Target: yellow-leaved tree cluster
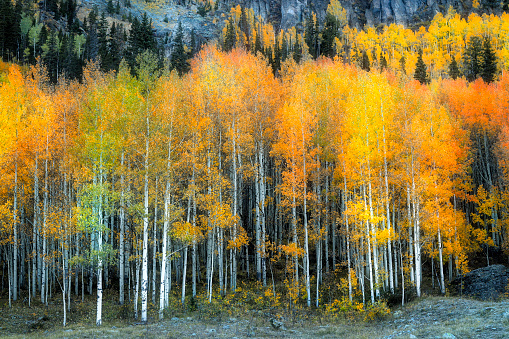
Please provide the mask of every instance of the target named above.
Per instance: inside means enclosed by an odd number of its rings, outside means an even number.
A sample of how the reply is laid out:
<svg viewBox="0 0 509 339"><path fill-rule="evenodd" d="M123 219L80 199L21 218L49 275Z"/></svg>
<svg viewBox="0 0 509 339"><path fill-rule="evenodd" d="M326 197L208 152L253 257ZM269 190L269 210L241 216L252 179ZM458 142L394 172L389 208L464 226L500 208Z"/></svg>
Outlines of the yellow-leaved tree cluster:
<svg viewBox="0 0 509 339"><path fill-rule="evenodd" d="M239 292L247 281L257 281L268 290L259 297L286 301L287 305L361 305L375 305L385 295L414 292L420 297L424 286L436 286L444 294L448 281L468 270L468 257L484 249L488 260L500 258L508 245L509 169L509 78L504 73L498 81L433 80L429 86L391 72L366 72L337 60L321 59L297 64L291 59L283 63L277 78L264 58L237 48L228 53L206 46L192 62L191 71L182 77L158 68L156 59L149 51L139 56L134 74L123 62L118 73L102 73L94 63L85 68L83 84L63 81L51 88L42 69L33 68L24 74L13 64L0 86L0 161L2 170L0 190L0 254L11 301L23 296L46 304L55 295L61 296L64 310L72 308L71 295L97 294L97 325L102 323L103 289L117 287L119 304L131 303L135 316L145 321L151 308L163 318L175 295L184 306L201 295L207 302Z"/></svg>

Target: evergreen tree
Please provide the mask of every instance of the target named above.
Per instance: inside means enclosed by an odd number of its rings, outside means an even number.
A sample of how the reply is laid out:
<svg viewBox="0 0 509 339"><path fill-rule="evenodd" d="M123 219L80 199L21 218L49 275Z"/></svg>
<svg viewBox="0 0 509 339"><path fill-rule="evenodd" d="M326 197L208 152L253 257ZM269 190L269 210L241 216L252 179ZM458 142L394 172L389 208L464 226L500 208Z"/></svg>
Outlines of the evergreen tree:
<svg viewBox="0 0 509 339"><path fill-rule="evenodd" d="M468 44L463 56L463 73L468 81L473 81L478 78L481 74L482 52L482 44L481 40L479 36L472 36L469 40Z"/></svg>
<svg viewBox="0 0 509 339"><path fill-rule="evenodd" d="M289 54L288 48L289 50L288 42L284 33L282 39L281 56L281 61L284 62L288 57L288 52Z"/></svg>
<svg viewBox="0 0 509 339"><path fill-rule="evenodd" d="M233 24L233 19L228 22L226 33L224 39L223 49L226 53L227 52L231 51L236 45L236 35L235 28Z"/></svg>
<svg viewBox="0 0 509 339"><path fill-rule="evenodd" d="M77 9L77 2L74 0L67 0L65 4L65 15L67 19L67 23L68 29L72 32L78 32L79 28L79 23L76 19Z"/></svg>
<svg viewBox="0 0 509 339"><path fill-rule="evenodd" d="M152 29L152 22L148 18L147 14L145 12L143 16L141 22L134 16L129 35L128 42L128 46L126 50L126 58L132 70L134 70L136 59L138 55L148 50L152 52L157 55L157 43L154 36Z"/></svg>
<svg viewBox="0 0 509 339"><path fill-rule="evenodd" d="M422 50L420 49L419 48L415 71L414 72L414 79L418 80L421 84L425 84L429 83L429 80L427 72L427 67L424 62L422 56Z"/></svg>
<svg viewBox="0 0 509 339"><path fill-rule="evenodd" d="M141 52L149 50L157 54L157 44L152 28L152 20L148 18L147 12L144 12L141 23L141 34L139 42L141 46Z"/></svg>
<svg viewBox="0 0 509 339"><path fill-rule="evenodd" d="M115 9L113 3L113 1L112 0L108 0L107 3L107 7L106 9L108 14L110 14L110 15L114 13Z"/></svg>
<svg viewBox="0 0 509 339"><path fill-rule="evenodd" d="M97 14L96 7L89 13L88 20L87 40L86 44L87 54L87 59L94 61L96 61L98 55L99 47L98 35L97 28L98 30Z"/></svg>
<svg viewBox="0 0 509 339"><path fill-rule="evenodd" d="M277 38L275 43L274 50L274 57L271 65L272 67L273 73L276 74L278 73L281 67L281 61L282 55L281 50L279 47L279 42Z"/></svg>
<svg viewBox="0 0 509 339"><path fill-rule="evenodd" d="M100 19L98 23L97 35L98 41L98 55L100 59L101 67L102 71L107 71L111 69L111 56L109 53L108 45L107 26L108 25L103 11Z"/></svg>
<svg viewBox="0 0 509 339"><path fill-rule="evenodd" d="M14 57L20 57L20 53L18 53L18 43L20 43L21 37L20 25L21 19L21 0L18 0L14 6L10 0L0 0L0 56L5 60L10 60Z"/></svg>
<svg viewBox="0 0 509 339"><path fill-rule="evenodd" d="M455 80L459 77L460 77L460 73L457 62L454 56L453 57L450 64L449 65L449 77Z"/></svg>
<svg viewBox="0 0 509 339"><path fill-rule="evenodd" d="M491 45L490 38L486 37L483 43L482 55L481 72L481 76L485 83L490 83L494 81L495 75L497 71L496 56Z"/></svg>
<svg viewBox="0 0 509 339"><path fill-rule="evenodd" d="M302 58L302 46L299 44L298 37L296 37L295 42L293 49L293 58L296 63L300 63L300 62Z"/></svg>
<svg viewBox="0 0 509 339"><path fill-rule="evenodd" d="M249 25L247 15L244 7L242 7L241 12L241 14L239 24L240 31L243 32L246 38L246 48L249 52L250 48L249 44L250 40L250 36Z"/></svg>
<svg viewBox="0 0 509 339"><path fill-rule="evenodd" d="M122 58L122 54L121 45L123 40L121 27L120 23L118 26L113 23L110 32L110 37L108 47L109 63L109 69L118 70Z"/></svg>
<svg viewBox="0 0 509 339"><path fill-rule="evenodd" d="M361 57L363 56L359 56L359 52L356 46L354 45L355 46L351 46L349 50L349 61L348 63L361 65Z"/></svg>
<svg viewBox="0 0 509 339"><path fill-rule="evenodd" d="M361 63L360 65L363 70L367 72L371 71L370 70L370 63L369 58L365 50L364 50L362 54Z"/></svg>
<svg viewBox="0 0 509 339"><path fill-rule="evenodd" d="M45 44L43 47L43 62L47 69L49 77L50 82L56 83L58 79L59 68L58 70L59 62L59 50L58 46L59 44L59 40L57 35L53 30L49 35Z"/></svg>
<svg viewBox="0 0 509 339"><path fill-rule="evenodd" d="M309 52L313 59L316 59L319 55L319 33L317 20L315 20L315 16L311 15L306 22L305 39L305 43L307 44Z"/></svg>
<svg viewBox="0 0 509 339"><path fill-rule="evenodd" d="M376 51L373 47L372 52L372 63L373 67L377 67L378 63L377 54L376 55Z"/></svg>
<svg viewBox="0 0 509 339"><path fill-rule="evenodd" d="M265 57L267 58L268 64L269 65L273 68L274 67L273 62L274 62L273 57L272 48L269 46L264 52Z"/></svg>
<svg viewBox="0 0 509 339"><path fill-rule="evenodd" d="M399 61L400 65L400 67L402 74L406 75L406 60L404 56L405 55L402 55Z"/></svg>
<svg viewBox="0 0 509 339"><path fill-rule="evenodd" d="M189 58L193 58L196 53L197 53L198 49L196 45L196 35L194 27L191 31L190 42L190 47Z"/></svg>
<svg viewBox="0 0 509 339"><path fill-rule="evenodd" d="M326 16L323 31L322 30L321 51L322 55L326 56L331 58L335 56L336 52L334 46L335 37L339 37L339 22L331 13L327 13Z"/></svg>
<svg viewBox="0 0 509 339"><path fill-rule="evenodd" d="M388 67L388 64L384 54L381 51L380 54L380 70L382 71Z"/></svg>
<svg viewBox="0 0 509 339"><path fill-rule="evenodd" d="M187 55L185 51L183 36L183 30L181 22L179 22L175 38L173 42L173 48L171 53L170 64L170 68L176 70L180 76L184 74L184 73L188 72L189 68L189 64L187 61Z"/></svg>
<svg viewBox="0 0 509 339"><path fill-rule="evenodd" d="M259 29L256 33L255 42L254 50L255 54L262 52L262 47L261 40L260 36L261 36L260 30Z"/></svg>

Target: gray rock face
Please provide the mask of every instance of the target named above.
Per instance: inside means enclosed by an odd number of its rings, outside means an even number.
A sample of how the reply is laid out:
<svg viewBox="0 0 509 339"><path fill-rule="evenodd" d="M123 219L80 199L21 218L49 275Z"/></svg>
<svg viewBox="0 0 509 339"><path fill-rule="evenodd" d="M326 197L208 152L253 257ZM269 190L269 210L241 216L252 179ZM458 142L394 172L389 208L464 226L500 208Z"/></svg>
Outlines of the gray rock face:
<svg viewBox="0 0 509 339"><path fill-rule="evenodd" d="M350 25L361 28L365 25L374 26L381 24L397 23L411 26L424 23L431 20L439 12L446 13L450 5L459 13L467 14L472 11L471 2L459 0L344 0L340 2L347 11ZM301 24L312 12L316 13L321 23L325 17L325 13L330 0L237 0L241 5L253 8L256 14L276 25L277 28L287 29L293 26L302 28ZM487 9L482 10L496 13L498 9Z"/></svg>
<svg viewBox="0 0 509 339"><path fill-rule="evenodd" d="M472 271L463 276L457 278L451 282L451 285L456 288L457 293L460 294L484 300L492 300L500 297L508 291L506 289L509 282L509 269L502 265L493 265Z"/></svg>

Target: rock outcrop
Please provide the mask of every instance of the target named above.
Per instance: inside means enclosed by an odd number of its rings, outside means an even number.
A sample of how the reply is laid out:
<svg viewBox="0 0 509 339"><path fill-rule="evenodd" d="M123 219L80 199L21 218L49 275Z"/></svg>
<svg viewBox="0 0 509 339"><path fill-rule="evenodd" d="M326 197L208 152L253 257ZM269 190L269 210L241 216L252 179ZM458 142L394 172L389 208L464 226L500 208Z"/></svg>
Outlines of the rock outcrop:
<svg viewBox="0 0 509 339"><path fill-rule="evenodd" d="M350 26L361 28L365 25L374 26L395 23L411 26L428 23L438 12L445 13L451 5L457 12L466 15L473 11L471 0L466 1L460 0L344 0L340 3L347 11ZM256 14L268 21L283 29L287 29L293 26L300 27L301 23L313 12L317 14L318 18L323 22L326 10L330 0L238 0L238 3L244 6L253 8ZM500 4L495 1L487 0L480 0L481 6L476 11L480 13L484 12L495 13L500 13Z"/></svg>
<svg viewBox="0 0 509 339"><path fill-rule="evenodd" d="M455 289L457 294L460 295L472 297L483 300L494 300L500 298L509 292L507 289L509 281L509 269L503 265L493 265L472 271L462 276L458 277L451 282L451 286Z"/></svg>

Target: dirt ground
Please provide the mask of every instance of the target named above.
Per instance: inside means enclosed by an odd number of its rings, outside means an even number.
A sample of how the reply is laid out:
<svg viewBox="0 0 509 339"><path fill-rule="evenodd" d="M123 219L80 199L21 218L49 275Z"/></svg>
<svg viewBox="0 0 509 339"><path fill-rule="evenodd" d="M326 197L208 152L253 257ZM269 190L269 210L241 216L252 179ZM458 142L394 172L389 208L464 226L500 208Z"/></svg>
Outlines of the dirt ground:
<svg viewBox="0 0 509 339"><path fill-rule="evenodd" d="M101 327L94 326L94 311L92 302L75 305L75 309L69 316L69 323L64 329L61 322L64 313L55 306L46 308L35 303L30 308L21 301L10 308L1 300L0 329L0 337L25 338L218 338L390 338L509 338L509 300L491 302L455 297L424 297L405 306L393 309L390 316L382 320L370 322L340 319L325 319L310 312L310 316L301 316L291 319L279 318L275 320L271 314L251 310L238 317L231 317L221 314L212 318L205 319L198 314L193 314L169 317L162 321L155 320L155 313L149 316L149 324L142 324L133 320L116 318L118 314L108 314L108 305L105 305L105 319Z"/></svg>

